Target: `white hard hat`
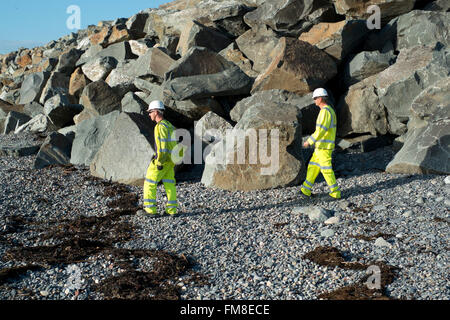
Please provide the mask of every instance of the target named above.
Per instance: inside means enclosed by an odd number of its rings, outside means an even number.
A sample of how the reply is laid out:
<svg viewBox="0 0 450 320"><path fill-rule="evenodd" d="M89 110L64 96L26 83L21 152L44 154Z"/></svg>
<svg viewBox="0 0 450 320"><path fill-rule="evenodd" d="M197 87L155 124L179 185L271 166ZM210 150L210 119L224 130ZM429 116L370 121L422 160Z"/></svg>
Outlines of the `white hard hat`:
<svg viewBox="0 0 450 320"><path fill-rule="evenodd" d="M159 110L164 111L165 109L163 102L158 100L156 100L151 102L147 110L147 112L149 112L153 110Z"/></svg>
<svg viewBox="0 0 450 320"><path fill-rule="evenodd" d="M317 88L319 89L314 90L313 95L313 99L317 98L318 97L328 97L328 94L326 90L322 88Z"/></svg>

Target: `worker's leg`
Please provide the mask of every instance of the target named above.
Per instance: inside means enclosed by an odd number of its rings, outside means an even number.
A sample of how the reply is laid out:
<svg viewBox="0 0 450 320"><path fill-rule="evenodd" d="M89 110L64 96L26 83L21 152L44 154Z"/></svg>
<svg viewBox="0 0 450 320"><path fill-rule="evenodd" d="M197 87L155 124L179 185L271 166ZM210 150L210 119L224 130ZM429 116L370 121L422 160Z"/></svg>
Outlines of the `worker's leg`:
<svg viewBox="0 0 450 320"><path fill-rule="evenodd" d="M321 172L325 179L330 189L330 196L337 199L341 198L341 193L338 185L336 180L334 172L332 168L332 150L321 150L318 152L320 167L321 165Z"/></svg>
<svg viewBox="0 0 450 320"><path fill-rule="evenodd" d="M174 167L175 166L171 165L167 167L163 178L162 181L164 185L168 201L167 204L166 209L166 213L170 214L171 215L177 214L177 208L178 206L176 190L176 183L175 176Z"/></svg>
<svg viewBox="0 0 450 320"><path fill-rule="evenodd" d="M144 210L149 214L157 214L157 205L156 201L157 187L159 181L158 172L157 168L151 163L147 170L146 177L144 183L144 197L143 202Z"/></svg>
<svg viewBox="0 0 450 320"><path fill-rule="evenodd" d="M318 155L316 154L316 150L315 150L311 158L308 166L306 179L303 184L301 188L301 192L307 196L311 196L312 190L313 185L317 177L320 172L320 166L318 162Z"/></svg>

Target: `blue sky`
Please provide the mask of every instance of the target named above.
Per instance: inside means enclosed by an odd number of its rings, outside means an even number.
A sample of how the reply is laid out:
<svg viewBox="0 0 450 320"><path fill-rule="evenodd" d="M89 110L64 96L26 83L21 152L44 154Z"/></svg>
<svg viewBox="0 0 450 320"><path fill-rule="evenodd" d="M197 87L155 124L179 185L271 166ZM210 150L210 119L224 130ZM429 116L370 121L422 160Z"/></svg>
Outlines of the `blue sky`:
<svg viewBox="0 0 450 320"><path fill-rule="evenodd" d="M52 40L56 40L65 35L77 30L69 30L66 23L71 14L66 13L68 7L72 5L78 6L81 11L81 29L85 29L88 25L92 24L96 25L100 20L114 20L122 17L127 18L140 11L147 8L154 8L164 3L170 2L170 0L60 0L1 0L0 19L0 54L2 54L16 50L20 47L33 47L43 45Z"/></svg>

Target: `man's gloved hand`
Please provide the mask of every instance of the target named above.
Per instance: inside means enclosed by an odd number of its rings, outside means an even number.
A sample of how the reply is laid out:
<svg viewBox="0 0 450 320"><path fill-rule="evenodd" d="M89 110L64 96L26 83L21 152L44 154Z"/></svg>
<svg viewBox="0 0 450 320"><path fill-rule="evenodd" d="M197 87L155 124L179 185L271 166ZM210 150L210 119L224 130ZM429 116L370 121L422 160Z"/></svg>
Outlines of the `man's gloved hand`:
<svg viewBox="0 0 450 320"><path fill-rule="evenodd" d="M157 168L159 171L163 170L163 166L162 165L158 165L160 166L157 166Z"/></svg>

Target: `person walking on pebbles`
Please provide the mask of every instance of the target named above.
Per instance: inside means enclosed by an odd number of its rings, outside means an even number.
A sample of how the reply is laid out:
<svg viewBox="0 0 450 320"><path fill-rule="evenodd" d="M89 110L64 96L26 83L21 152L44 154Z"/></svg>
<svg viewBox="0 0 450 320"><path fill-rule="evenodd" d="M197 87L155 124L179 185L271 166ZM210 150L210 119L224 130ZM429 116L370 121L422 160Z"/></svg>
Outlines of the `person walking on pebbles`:
<svg viewBox="0 0 450 320"><path fill-rule="evenodd" d="M305 196L310 197L312 192L313 185L319 173L321 172L327 183L331 192L328 194L335 199L341 199L341 193L332 168L332 153L335 147L336 129L337 120L335 112L328 103L328 94L326 90L320 87L313 92L313 98L316 104L320 109L316 124L316 131L307 140L303 145L306 148L314 145L315 149L308 166L306 179L301 187L301 191Z"/></svg>
<svg viewBox="0 0 450 320"><path fill-rule="evenodd" d="M152 102L149 106L147 111L152 121L157 122L154 130L155 148L156 154L153 158L147 170L146 177L144 183L144 210L146 215L152 217L158 217L156 197L157 191L157 186L162 180L168 200L166 208L166 213L173 217L178 215L177 209L178 207L174 167L175 167L172 156L172 152L178 143L175 137L175 129L173 125L163 117L165 109L163 102L157 100Z"/></svg>

